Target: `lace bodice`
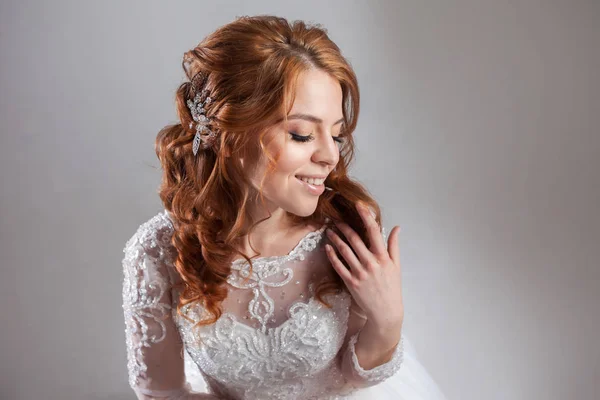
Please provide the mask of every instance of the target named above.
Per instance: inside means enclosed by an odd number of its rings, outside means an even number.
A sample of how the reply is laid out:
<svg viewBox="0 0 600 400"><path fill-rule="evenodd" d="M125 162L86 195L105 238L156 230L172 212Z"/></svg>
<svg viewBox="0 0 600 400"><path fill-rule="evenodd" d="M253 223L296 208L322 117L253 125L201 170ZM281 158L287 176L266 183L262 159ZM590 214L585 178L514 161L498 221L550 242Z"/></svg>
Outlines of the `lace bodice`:
<svg viewBox="0 0 600 400"><path fill-rule="evenodd" d="M359 331L349 327L360 326L364 319L347 292L331 293L323 297L332 307L325 306L314 297L316 285L336 273L330 265L323 247L325 226L304 236L291 252L283 256L254 258L252 273L245 259L233 261L227 283L228 295L223 304L224 313L213 325L197 327L193 324L206 316L204 308L195 303L183 307L181 316L176 309L179 293L176 285L181 281L172 263L177 253L170 241L174 228L168 213L164 210L142 225L125 246L123 295L130 384L140 399L157 397L179 399L308 399L343 398L358 387L372 386L390 377L400 369L403 358L403 341L399 342L391 361L367 371L359 365L354 348ZM191 372L184 368L183 352L192 360L207 384L210 394L192 393L185 379Z"/></svg>

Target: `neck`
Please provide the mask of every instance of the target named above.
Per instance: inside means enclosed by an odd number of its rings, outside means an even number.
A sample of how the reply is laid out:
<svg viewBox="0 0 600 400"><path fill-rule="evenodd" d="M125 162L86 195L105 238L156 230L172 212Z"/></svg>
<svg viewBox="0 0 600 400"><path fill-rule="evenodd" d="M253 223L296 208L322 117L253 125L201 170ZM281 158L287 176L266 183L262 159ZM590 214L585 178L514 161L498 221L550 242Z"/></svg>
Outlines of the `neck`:
<svg viewBox="0 0 600 400"><path fill-rule="evenodd" d="M269 212L263 208L259 209L256 207L251 210L251 214L253 221L262 221L255 225L250 234L243 237L238 248L241 252L251 257L256 256L259 252L261 257L265 256L280 255L286 254L289 250L290 243L295 243L298 237L307 233L307 224L298 224L293 221L290 214L284 210L278 207L269 210L271 215L269 218ZM234 258L241 258L237 256Z"/></svg>

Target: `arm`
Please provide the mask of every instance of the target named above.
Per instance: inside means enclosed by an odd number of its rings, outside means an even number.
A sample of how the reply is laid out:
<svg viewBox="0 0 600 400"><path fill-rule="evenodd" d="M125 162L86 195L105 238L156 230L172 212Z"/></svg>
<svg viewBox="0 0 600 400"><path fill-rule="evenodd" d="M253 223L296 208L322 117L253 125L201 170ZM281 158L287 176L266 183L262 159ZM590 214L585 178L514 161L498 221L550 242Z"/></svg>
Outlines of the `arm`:
<svg viewBox="0 0 600 400"><path fill-rule="evenodd" d="M373 386L385 380L395 374L401 367L403 360L402 326L390 326L386 329L377 327L373 321L369 321L367 317L354 300L352 299L348 324L348 328L343 346L340 352L341 362L341 371L350 384L356 387L366 387ZM382 227L382 234L384 241L388 241L385 227Z"/></svg>
<svg viewBox="0 0 600 400"><path fill-rule="evenodd" d="M399 230L395 230L393 240L386 240L385 228L380 228L374 218L373 212L369 216L366 209L357 205L357 209L365 222L371 241L368 249L358 234L343 222L335 222L337 226L350 243L351 247L332 231L327 233L348 264L349 268L342 263L331 246L326 247L328 256L334 268L343 279L352 296L351 313L348 319L348 327L344 344L340 350L340 369L348 384L356 388L374 386L395 374L401 367L404 356L401 334L403 317L403 306L401 294L401 269L397 247ZM361 303L369 307L364 312L358 304L359 299Z"/></svg>
<svg viewBox="0 0 600 400"><path fill-rule="evenodd" d="M353 299L345 341L340 352L340 368L344 376L353 387L366 387L373 386L389 378L399 370L403 361L403 344L401 336L401 326L393 327L391 326L387 329L381 329L367 319Z"/></svg>
<svg viewBox="0 0 600 400"><path fill-rule="evenodd" d="M192 393L185 379L182 341L171 315L172 303L167 265L163 260L163 251L159 249L156 240L151 240L147 243L141 243L138 232L127 244L124 250L125 254L123 261L124 276L123 287L123 307L125 319L129 382L139 399L170 399L185 400L218 399L210 394Z"/></svg>

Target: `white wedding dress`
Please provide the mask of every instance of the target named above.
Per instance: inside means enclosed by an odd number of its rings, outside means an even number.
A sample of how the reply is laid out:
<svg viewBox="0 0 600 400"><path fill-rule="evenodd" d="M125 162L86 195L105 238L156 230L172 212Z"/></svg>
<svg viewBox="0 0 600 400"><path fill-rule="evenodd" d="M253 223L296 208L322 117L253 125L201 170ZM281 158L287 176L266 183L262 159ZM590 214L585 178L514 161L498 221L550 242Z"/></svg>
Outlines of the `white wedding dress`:
<svg viewBox="0 0 600 400"><path fill-rule="evenodd" d="M358 399L445 400L444 396L418 359L404 334L390 361L369 370L362 369L353 348L360 330L355 329L364 318L348 292L334 293L324 296L331 308L326 307L313 296L316 283L336 273L330 265L324 250L324 227L305 235L293 250L284 256L254 258L252 274L244 259L234 261L226 285L229 293L223 304L224 313L215 324L198 328L193 324L204 316L202 307L196 304L185 306L180 314L176 310L179 287L173 286L182 281L172 264L177 252L170 242L174 227L167 211L163 211L141 225L124 247L123 307L125 316L129 382L139 399Z"/></svg>

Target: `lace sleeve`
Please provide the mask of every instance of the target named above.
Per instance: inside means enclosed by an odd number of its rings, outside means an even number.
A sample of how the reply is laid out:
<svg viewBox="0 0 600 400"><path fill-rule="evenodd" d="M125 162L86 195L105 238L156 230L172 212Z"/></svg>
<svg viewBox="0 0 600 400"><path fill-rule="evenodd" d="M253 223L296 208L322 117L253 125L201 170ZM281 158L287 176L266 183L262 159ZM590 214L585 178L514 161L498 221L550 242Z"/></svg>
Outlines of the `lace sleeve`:
<svg viewBox="0 0 600 400"><path fill-rule="evenodd" d="M171 315L172 311L171 284L167 267L168 252L166 232L160 232L154 222L142 226L127 243L124 249L123 269L124 273L123 290L123 306L125 322L129 383L139 399L218 399L210 394L192 393L185 379L182 341Z"/></svg>
<svg viewBox="0 0 600 400"><path fill-rule="evenodd" d="M387 362L376 367L368 370L363 369L360 365L355 350L355 345L358 339L360 331L350 337L342 358L342 370L347 379L356 387L366 387L373 386L393 376L400 368L403 362L404 348L404 339L402 338L396 347L391 359Z"/></svg>

